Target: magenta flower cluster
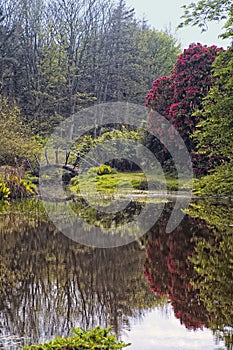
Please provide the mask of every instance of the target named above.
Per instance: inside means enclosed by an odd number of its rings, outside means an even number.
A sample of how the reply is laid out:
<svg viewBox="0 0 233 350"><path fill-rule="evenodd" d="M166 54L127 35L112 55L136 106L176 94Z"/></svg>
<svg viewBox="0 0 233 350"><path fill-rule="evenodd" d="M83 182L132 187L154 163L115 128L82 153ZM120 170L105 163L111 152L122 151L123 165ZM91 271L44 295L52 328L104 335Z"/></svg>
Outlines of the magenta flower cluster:
<svg viewBox="0 0 233 350"><path fill-rule="evenodd" d="M190 137L200 120L199 118L193 115L194 111L202 106L202 100L207 94L213 82L212 71L212 65L218 52L223 49L213 46L204 46L199 43L191 45L180 54L170 76L164 76L157 79L153 82L151 91L146 97L146 106L149 112L148 119L149 127L152 132L156 130L159 133L160 139L163 143L163 131L161 125L158 125L156 118L156 112L166 117L179 132L185 143L188 149L193 155L193 162L200 163L201 155L196 155L194 142ZM174 137L171 127L170 139L174 142ZM197 168L200 165L196 164Z"/></svg>

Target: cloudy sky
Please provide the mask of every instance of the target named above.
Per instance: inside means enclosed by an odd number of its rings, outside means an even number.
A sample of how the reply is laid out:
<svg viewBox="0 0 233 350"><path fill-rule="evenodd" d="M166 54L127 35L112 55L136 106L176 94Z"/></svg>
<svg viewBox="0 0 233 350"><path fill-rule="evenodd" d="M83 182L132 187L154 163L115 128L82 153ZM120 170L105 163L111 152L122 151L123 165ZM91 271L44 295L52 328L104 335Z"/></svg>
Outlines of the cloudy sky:
<svg viewBox="0 0 233 350"><path fill-rule="evenodd" d="M130 342L132 345L127 348L129 350L188 350L212 350L221 348L224 349L223 343L215 344L214 336L211 331L207 329L194 331L190 331L180 324L179 320L175 318L171 307L168 307L167 313L161 311L160 309L156 309L145 315L139 324L136 320L135 324L131 323L131 331L124 334L123 339L126 342Z"/></svg>
<svg viewBox="0 0 233 350"><path fill-rule="evenodd" d="M138 18L142 18L143 16L148 19L148 23L156 29L163 30L167 27L171 27L172 33L174 33L178 40L181 44L182 48L188 47L190 43L197 42L204 44L210 45L214 44L218 46L226 48L229 43L225 40L221 40L217 37L221 31L222 24L214 23L209 23L209 30L205 33L201 33L200 29L192 27L187 27L183 29L179 29L175 34L175 30L180 21L180 17L183 13L181 6L185 4L187 5L194 0L126 0L126 4L130 7L134 8Z"/></svg>

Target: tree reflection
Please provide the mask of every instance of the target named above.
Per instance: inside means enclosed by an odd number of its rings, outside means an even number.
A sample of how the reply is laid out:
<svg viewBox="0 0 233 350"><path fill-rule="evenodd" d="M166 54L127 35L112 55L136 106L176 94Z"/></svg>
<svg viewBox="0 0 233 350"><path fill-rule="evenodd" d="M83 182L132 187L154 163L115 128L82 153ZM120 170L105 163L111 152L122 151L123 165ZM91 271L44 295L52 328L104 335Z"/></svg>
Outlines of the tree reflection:
<svg viewBox="0 0 233 350"><path fill-rule="evenodd" d="M233 345L233 244L232 229L233 209L230 202L218 203L210 200L196 202L188 212L191 216L186 215L181 225L170 234L166 234L165 230L171 209L171 205L167 205L167 211L157 224L153 228L148 235L146 243L147 258L145 264L145 274L155 295L167 295L174 310L175 316L189 329L195 330L199 328L208 327L216 334L217 339L225 341L227 349L232 349Z"/></svg>
<svg viewBox="0 0 233 350"><path fill-rule="evenodd" d="M168 202L160 219L144 239L147 257L145 263L145 252L138 243L111 249L94 249L79 245L61 234L48 219L40 202L26 201L11 206L11 211L7 210L1 214L0 229L1 248L0 265L0 334L11 334L29 337L29 341L35 342L50 339L54 334L65 335L73 326L92 327L98 325L105 326L114 325L114 329L119 335L125 329L130 327L130 317L141 318L146 310L165 303L169 299L176 316L188 329L211 328L219 339L224 339L228 349L232 349L233 305L233 269L232 206L228 203L222 204L200 201L193 206L189 213L197 218L186 215L181 225L170 234L166 234L165 230L173 205ZM99 216L98 221L105 227L112 223ZM126 211L121 220L130 220L130 215ZM129 210L140 211L140 204L138 203ZM81 213L88 214L81 202L79 209ZM89 222L95 222L95 216L90 211ZM145 274L150 283L150 288L143 274L143 264ZM120 215L115 218L115 222L121 222Z"/></svg>
<svg viewBox="0 0 233 350"><path fill-rule="evenodd" d="M82 246L70 240L57 231L53 224L49 223L40 203L26 202L25 204L13 206L10 213L6 212L2 216L0 231L1 243L0 270L0 333L5 334L12 334L20 336L28 336L31 341L35 342L50 338L55 334L64 335L74 326L93 327L97 325L106 326L113 325L116 332L121 335L122 329L130 327L129 316L140 318L145 311L164 301L166 299L156 297L150 290L144 278L143 271L144 253L137 243L118 248L108 249L93 249Z"/></svg>
<svg viewBox="0 0 233 350"><path fill-rule="evenodd" d="M195 251L191 259L198 277L193 283L194 287L200 291L200 295L207 308L208 312L214 314L210 326L219 339L224 340L228 350L233 348L233 206L231 201L227 200L221 202L217 202L213 199L208 201L201 200L193 204L189 212L191 215L203 218L213 226L212 235L209 237L204 237L200 239L195 247Z"/></svg>
<svg viewBox="0 0 233 350"><path fill-rule="evenodd" d="M208 235L209 231L204 222L197 219L193 219L187 216L183 220L182 224L170 234L166 234L165 230L172 206L168 204L167 209L164 215L160 220L153 228L147 238L146 243L147 257L145 265L145 274L149 281L152 290L158 295L168 295L170 302L173 307L175 316L180 319L181 324L183 324L189 329L194 329L202 328L209 325L210 320L210 316L199 296L197 290L193 288L191 281L195 276L195 272L193 267L188 258L193 252L197 239Z"/></svg>

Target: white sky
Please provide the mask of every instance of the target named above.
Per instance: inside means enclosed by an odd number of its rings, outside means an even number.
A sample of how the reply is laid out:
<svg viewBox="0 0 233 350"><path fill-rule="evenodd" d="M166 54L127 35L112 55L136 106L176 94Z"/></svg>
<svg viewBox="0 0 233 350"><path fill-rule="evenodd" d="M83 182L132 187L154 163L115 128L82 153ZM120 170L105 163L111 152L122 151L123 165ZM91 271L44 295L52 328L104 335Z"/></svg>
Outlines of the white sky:
<svg viewBox="0 0 233 350"><path fill-rule="evenodd" d="M154 310L147 314L139 324L131 324L131 332L125 332L125 335L122 337L125 342L130 342L132 345L126 348L130 350L202 350L226 349L225 348L222 342L216 346L214 337L211 331L207 329L192 331L187 330L174 315L171 307L168 307L168 315L164 314L159 308Z"/></svg>
<svg viewBox="0 0 233 350"><path fill-rule="evenodd" d="M210 23L208 31L202 34L201 31L198 27L191 27L191 26L180 29L175 33L176 27L181 21L180 17L183 13L182 5L187 5L194 0L126 0L126 4L130 7L134 7L137 18L142 18L143 16L147 19L149 24L153 27L158 30L163 30L167 27L171 27L171 32L174 33L180 44L181 42L182 49L188 47L190 43L197 42L204 44L210 45L214 44L218 46L226 48L228 46L229 42L225 40L218 39L218 35L220 34L222 25L216 22Z"/></svg>

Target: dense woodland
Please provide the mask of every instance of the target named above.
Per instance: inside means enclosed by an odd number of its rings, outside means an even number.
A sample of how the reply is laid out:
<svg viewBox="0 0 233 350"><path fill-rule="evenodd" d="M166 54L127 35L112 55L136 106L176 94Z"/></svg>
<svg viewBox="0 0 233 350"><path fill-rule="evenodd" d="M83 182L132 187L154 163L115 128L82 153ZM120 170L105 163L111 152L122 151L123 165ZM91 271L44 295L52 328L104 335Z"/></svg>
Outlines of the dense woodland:
<svg viewBox="0 0 233 350"><path fill-rule="evenodd" d="M113 101L127 101L144 104L145 96L155 78L169 73L173 66L180 49L174 38L171 34L150 29L145 22L137 20L133 9L127 7L122 0L115 2L103 0L55 0L51 1L39 0L31 1L27 0L13 1L2 1L1 5L0 48L1 69L0 74L0 83L1 95L6 96L16 101L26 119L27 123L33 127L35 132L41 134L48 133L61 118L66 117L92 104Z"/></svg>
<svg viewBox="0 0 233 350"><path fill-rule="evenodd" d="M233 182L231 173L232 165L232 112L233 106L232 93L233 87L232 70L233 64L232 45L224 50L215 46L207 47L195 42L182 52L174 37L168 32L160 32L148 26L146 20L138 21L133 9L127 7L124 1L110 2L103 0L55 0L48 2L44 0L0 1L0 112L2 132L0 150L0 165L21 165L23 158L33 160L35 154L40 154L48 136L59 122L72 114L92 105L106 102L125 101L148 106L147 131L142 137L143 143L153 151L167 171L175 169L171 157L163 147L163 128L155 117L157 112L166 117L179 133L192 157L195 174L199 177L215 171L197 183L196 193L223 195L232 195ZM233 10L231 0L214 1L206 0L184 7L183 21L179 26L198 25L203 31L207 22L225 19L225 26L221 37L232 39ZM155 140L150 133L155 127L160 135L160 140ZM170 134L170 141L174 143L174 135Z"/></svg>

